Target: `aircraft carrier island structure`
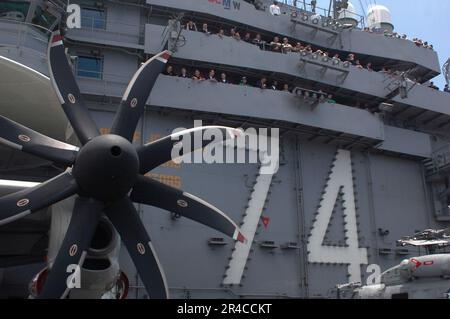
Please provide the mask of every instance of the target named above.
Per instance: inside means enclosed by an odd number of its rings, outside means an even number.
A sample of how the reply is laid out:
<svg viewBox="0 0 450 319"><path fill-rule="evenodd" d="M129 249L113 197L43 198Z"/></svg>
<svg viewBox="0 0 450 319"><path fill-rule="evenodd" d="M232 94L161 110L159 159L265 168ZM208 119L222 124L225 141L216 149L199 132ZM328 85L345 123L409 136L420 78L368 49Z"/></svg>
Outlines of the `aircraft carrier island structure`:
<svg viewBox="0 0 450 319"><path fill-rule="evenodd" d="M396 33L387 9L381 6L371 8L374 17L361 17L351 11L351 3L333 0L333 9L327 12L298 1L298 7L279 3L280 15L273 11L272 1L214 0L73 0L81 9L81 27L70 27L66 2L58 0L7 1L0 2L0 114L62 141L76 143L49 81L47 50L51 32L60 28L64 31L64 44L78 84L94 119L102 133L107 133L126 87L141 64L167 48L173 53L165 70L158 78L134 137L134 144L141 145L170 134L177 128L192 128L200 119L203 125L221 125L238 128L279 128L279 169L272 174L263 173L259 163L211 164L167 163L148 176L171 186L200 196L227 213L241 228L248 241L242 244L202 225L153 207L137 205L165 271L171 298L326 298L336 284L367 281L374 264L385 270L421 253L418 249L398 246L397 239L421 230L447 228L450 221L450 95L435 88L430 81L441 73L438 57L431 44ZM0 296L26 296L28 281L44 264L30 264L37 249L45 256L49 243L48 235L34 240L32 231L14 232L13 226L0 226ZM58 168L51 163L28 157L2 146L0 150L0 179L42 181L57 174ZM121 249L120 267L130 281L129 298L145 298L147 294L126 251ZM45 230L51 217L35 223ZM22 262L9 262L17 255L22 255ZM23 237L34 246L20 245Z"/></svg>

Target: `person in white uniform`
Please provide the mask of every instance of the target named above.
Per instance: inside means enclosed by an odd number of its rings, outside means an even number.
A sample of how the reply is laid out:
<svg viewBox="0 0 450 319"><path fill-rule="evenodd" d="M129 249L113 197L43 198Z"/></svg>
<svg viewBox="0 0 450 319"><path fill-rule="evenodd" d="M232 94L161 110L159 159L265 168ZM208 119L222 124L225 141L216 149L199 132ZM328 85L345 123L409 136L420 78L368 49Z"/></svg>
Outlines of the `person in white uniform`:
<svg viewBox="0 0 450 319"><path fill-rule="evenodd" d="M281 11L279 6L278 5L278 1L274 1L272 5L270 6L269 10L271 14L277 16L281 14Z"/></svg>

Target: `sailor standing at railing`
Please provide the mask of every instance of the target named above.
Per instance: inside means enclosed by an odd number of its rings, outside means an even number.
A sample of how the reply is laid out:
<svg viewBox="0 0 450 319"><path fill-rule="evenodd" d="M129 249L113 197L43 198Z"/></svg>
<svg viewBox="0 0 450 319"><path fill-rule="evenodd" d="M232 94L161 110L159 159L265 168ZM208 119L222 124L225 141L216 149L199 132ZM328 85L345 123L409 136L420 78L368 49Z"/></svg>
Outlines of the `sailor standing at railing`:
<svg viewBox="0 0 450 319"><path fill-rule="evenodd" d="M273 15L277 16L281 14L281 11L279 6L278 5L278 1L274 1L272 5L269 8L270 13Z"/></svg>

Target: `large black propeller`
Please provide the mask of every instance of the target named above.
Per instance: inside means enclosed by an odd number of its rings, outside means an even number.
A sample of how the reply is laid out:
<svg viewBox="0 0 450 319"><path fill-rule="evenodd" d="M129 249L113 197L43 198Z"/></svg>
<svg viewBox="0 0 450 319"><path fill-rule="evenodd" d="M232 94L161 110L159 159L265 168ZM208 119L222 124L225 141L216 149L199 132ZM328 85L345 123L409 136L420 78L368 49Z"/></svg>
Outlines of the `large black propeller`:
<svg viewBox="0 0 450 319"><path fill-rule="evenodd" d="M186 130L136 149L131 143L137 124L144 110L146 102L157 79L171 55L170 51L163 51L150 59L139 68L126 90L112 126L111 134L101 135L84 102L66 57L61 35L57 31L51 37L48 53L51 81L67 117L82 145L80 148L44 136L6 118L0 116L0 143L29 153L68 167L65 172L46 182L25 190L0 198L0 225L8 223L75 195L76 200L68 230L45 283L40 298L65 298L70 291L67 269L69 265L82 266L100 217L105 213L119 233L151 298L168 298L168 289L163 271L148 234L134 206L133 201L165 209L213 228L237 240L244 242L244 237L235 223L216 207L190 194L158 182L143 175L149 171L170 160L175 137L190 135L205 128ZM242 133L236 129L217 126L213 128L223 131L223 142ZM203 147L210 143L205 141Z"/></svg>

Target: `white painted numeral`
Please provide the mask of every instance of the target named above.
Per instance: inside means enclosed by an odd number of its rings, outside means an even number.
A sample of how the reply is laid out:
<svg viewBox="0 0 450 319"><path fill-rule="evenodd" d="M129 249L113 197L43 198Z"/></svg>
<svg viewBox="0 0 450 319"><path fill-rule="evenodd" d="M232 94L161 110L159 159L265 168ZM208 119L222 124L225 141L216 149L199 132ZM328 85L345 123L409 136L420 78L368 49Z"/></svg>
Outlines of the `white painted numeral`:
<svg viewBox="0 0 450 319"><path fill-rule="evenodd" d="M319 208L317 218L313 225L310 236L308 246L309 255L308 262L327 263L335 263L348 264L348 272L350 275L350 282L361 282L361 264L368 264L367 249L359 247L357 227L355 199L354 194L354 188L352 176L351 153L345 150L338 150ZM323 243L333 210L340 191L342 191L344 222L345 220L346 242L347 247L324 246Z"/></svg>
<svg viewBox="0 0 450 319"><path fill-rule="evenodd" d="M278 169L279 159L277 155L274 162L267 161L267 149L254 148L238 144L238 148L247 149L249 150L249 156L253 156L250 152L260 152L260 157L262 164L252 193L250 197L241 228L241 232L247 240L246 243L236 242L223 282L224 285L240 284L243 276L244 271L253 242L269 191L273 176ZM274 138L272 134L270 145L277 145L276 149L272 147L271 152L278 152L278 130ZM230 148L230 141L225 145Z"/></svg>

